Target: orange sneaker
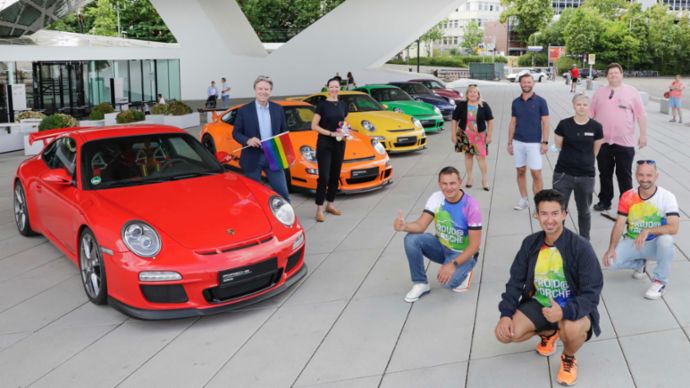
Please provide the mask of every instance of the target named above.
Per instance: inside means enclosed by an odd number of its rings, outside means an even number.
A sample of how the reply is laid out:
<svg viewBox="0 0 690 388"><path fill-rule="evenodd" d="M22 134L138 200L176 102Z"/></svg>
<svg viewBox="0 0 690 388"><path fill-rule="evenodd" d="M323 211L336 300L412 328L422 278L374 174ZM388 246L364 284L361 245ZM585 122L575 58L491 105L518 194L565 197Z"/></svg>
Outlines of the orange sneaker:
<svg viewBox="0 0 690 388"><path fill-rule="evenodd" d="M557 382L562 385L571 386L575 384L577 379L577 368L575 356L568 356L562 353L561 358L561 364L557 379Z"/></svg>
<svg viewBox="0 0 690 388"><path fill-rule="evenodd" d="M536 348L537 353L545 357L553 355L556 351L556 342L559 337L559 333L557 329L551 336L540 335L540 341Z"/></svg>

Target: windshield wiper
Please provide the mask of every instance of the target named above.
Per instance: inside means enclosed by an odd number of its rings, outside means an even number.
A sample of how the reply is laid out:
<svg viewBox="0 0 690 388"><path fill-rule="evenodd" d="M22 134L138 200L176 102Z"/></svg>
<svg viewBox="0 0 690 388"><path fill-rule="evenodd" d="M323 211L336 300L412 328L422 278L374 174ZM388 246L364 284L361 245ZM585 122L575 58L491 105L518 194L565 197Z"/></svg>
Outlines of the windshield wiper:
<svg viewBox="0 0 690 388"><path fill-rule="evenodd" d="M215 175L223 173L223 171L198 171L194 172L191 172L183 174L167 177L167 180L178 180L196 177L203 176L208 176Z"/></svg>

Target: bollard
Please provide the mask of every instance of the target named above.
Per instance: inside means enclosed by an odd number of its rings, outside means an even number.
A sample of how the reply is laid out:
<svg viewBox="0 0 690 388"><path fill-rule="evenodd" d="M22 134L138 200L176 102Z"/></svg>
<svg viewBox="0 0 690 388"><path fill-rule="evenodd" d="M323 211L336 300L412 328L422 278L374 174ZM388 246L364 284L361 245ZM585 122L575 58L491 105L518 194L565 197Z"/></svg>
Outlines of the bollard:
<svg viewBox="0 0 690 388"><path fill-rule="evenodd" d="M593 86L593 82L591 78L587 78L586 81L586 90L592 90Z"/></svg>
<svg viewBox="0 0 690 388"><path fill-rule="evenodd" d="M669 103L669 99L663 98L659 100L660 102L660 113L669 114L670 112Z"/></svg>

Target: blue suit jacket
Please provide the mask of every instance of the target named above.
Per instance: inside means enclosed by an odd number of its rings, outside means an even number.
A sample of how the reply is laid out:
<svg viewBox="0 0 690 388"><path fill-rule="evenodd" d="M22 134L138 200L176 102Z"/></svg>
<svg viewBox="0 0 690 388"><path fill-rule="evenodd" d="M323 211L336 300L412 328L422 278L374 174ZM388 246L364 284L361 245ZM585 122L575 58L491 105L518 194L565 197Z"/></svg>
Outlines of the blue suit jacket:
<svg viewBox="0 0 690 388"><path fill-rule="evenodd" d="M261 139L255 100L239 108L234 122L233 137L237 142L243 146L247 146L247 140L253 137ZM269 101L269 111L271 119L272 136L274 136L287 131L286 121L283 108L279 105ZM263 152L260 148L249 147L242 150L240 158L240 166L246 172L252 171L259 168L259 159Z"/></svg>

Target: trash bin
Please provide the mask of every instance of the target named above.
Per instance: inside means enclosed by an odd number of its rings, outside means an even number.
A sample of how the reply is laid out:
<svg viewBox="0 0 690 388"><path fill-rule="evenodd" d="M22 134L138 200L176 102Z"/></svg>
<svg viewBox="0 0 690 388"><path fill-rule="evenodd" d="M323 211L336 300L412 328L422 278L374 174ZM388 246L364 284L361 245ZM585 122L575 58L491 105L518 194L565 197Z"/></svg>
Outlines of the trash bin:
<svg viewBox="0 0 690 388"><path fill-rule="evenodd" d="M669 99L663 98L661 99L660 100L660 113L668 114L670 113L669 104Z"/></svg>
<svg viewBox="0 0 690 388"><path fill-rule="evenodd" d="M593 80L591 78L587 78L586 81L586 90L592 90L593 86Z"/></svg>

